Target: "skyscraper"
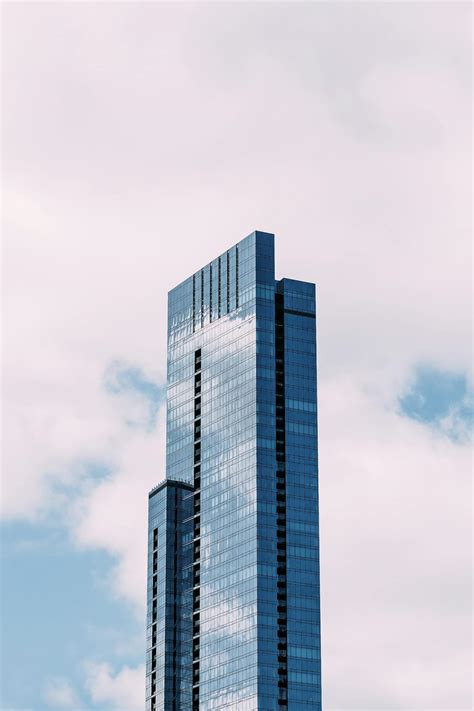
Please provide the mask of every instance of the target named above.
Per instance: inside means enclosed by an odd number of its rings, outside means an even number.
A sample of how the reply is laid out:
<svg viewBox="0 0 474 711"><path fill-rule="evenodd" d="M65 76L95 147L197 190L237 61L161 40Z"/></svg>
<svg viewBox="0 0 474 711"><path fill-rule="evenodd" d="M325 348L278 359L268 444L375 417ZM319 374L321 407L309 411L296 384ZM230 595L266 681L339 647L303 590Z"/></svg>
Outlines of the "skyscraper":
<svg viewBox="0 0 474 711"><path fill-rule="evenodd" d="M208 711L222 709L240 711L321 710L320 613L316 377L316 317L314 284L289 279L275 280L274 235L256 231L169 292L168 317L167 479L149 493L147 656L146 711Z"/></svg>

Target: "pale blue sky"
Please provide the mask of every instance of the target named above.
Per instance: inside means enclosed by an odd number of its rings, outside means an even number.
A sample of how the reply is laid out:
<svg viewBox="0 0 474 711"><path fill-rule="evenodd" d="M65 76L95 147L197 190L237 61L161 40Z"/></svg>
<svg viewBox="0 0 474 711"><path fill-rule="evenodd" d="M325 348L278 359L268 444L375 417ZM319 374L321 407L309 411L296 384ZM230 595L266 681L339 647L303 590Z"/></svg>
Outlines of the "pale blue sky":
<svg viewBox="0 0 474 711"><path fill-rule="evenodd" d="M419 364L413 374L413 380L408 389L400 398L401 411L407 416L431 426L435 428L444 427L446 435L455 440L467 438L472 434L473 412L473 391L467 374L463 372L440 371L426 364Z"/></svg>
<svg viewBox="0 0 474 711"><path fill-rule="evenodd" d="M166 291L256 228L276 233L277 275L317 282L324 698L326 710L464 711L471 708L471 446L468 427L472 400L471 353L471 6L459 3L287 3L11 3L3 5L4 347L3 351L5 412L2 475L2 709L142 709L147 491L164 476L166 336Z"/></svg>

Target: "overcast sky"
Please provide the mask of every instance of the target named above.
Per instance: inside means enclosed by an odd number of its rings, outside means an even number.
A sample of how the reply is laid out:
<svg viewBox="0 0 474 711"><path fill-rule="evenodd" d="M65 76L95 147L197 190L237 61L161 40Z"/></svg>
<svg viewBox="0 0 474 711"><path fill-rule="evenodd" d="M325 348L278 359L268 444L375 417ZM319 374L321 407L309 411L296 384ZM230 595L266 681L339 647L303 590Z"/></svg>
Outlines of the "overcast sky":
<svg viewBox="0 0 474 711"><path fill-rule="evenodd" d="M166 292L255 228L276 233L277 275L317 282L318 306L323 688L325 710L466 711L471 708L471 497L469 428L472 421L471 336L471 6L467 3L390 2L318 3L12 3L3 3L3 121L4 253L3 349L5 413L3 446L2 535L3 709L142 709L144 693L144 618L147 491L164 476L164 395L166 356Z"/></svg>

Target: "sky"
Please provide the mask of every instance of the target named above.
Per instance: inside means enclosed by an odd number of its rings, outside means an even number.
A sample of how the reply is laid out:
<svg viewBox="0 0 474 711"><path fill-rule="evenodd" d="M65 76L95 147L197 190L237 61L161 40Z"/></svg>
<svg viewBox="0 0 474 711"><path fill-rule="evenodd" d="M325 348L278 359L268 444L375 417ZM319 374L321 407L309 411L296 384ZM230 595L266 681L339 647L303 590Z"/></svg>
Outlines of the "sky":
<svg viewBox="0 0 474 711"><path fill-rule="evenodd" d="M471 346L471 6L457 2L197 3L9 3L2 5L3 360L1 678L0 709L143 709L144 692L144 626L147 493L164 475L167 290L257 228L276 233L276 275L317 282L318 328L323 688L325 710L466 711L471 708L471 456L472 397Z"/></svg>

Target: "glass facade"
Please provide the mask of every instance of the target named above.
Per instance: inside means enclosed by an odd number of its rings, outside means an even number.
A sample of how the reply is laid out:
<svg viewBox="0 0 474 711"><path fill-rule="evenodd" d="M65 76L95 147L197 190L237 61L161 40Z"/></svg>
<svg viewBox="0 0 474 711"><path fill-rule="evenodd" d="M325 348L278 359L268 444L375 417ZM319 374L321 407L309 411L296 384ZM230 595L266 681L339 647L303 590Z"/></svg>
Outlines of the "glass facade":
<svg viewBox="0 0 474 711"><path fill-rule="evenodd" d="M275 280L273 235L256 231L169 292L168 312L168 396L166 481L150 493L149 504L147 656L147 711L209 711L216 709L318 711L321 707L316 370L315 285L289 279Z"/></svg>

